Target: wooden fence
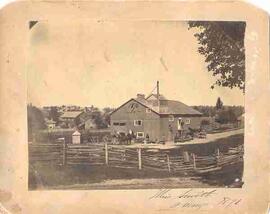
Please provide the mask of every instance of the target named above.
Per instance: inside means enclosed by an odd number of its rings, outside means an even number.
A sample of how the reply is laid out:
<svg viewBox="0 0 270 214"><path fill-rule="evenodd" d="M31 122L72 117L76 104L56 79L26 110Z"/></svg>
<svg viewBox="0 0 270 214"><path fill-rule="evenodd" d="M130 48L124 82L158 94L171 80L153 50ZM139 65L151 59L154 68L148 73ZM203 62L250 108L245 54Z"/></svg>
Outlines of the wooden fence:
<svg viewBox="0 0 270 214"><path fill-rule="evenodd" d="M63 145L61 144L29 144L29 161L30 163L34 162L51 163L59 164L63 163Z"/></svg>
<svg viewBox="0 0 270 214"><path fill-rule="evenodd" d="M225 153L221 153L218 148L214 154L202 156L186 151L183 152L180 147L177 152L169 150L162 150L142 148L129 148L125 146L117 145L97 144L66 144L65 142L61 144L29 144L29 158L30 164L35 162L48 163L63 165L106 165L111 167L141 169L158 171L177 172L191 172L204 173L221 169L225 166L238 163L243 161L243 145L231 148Z"/></svg>

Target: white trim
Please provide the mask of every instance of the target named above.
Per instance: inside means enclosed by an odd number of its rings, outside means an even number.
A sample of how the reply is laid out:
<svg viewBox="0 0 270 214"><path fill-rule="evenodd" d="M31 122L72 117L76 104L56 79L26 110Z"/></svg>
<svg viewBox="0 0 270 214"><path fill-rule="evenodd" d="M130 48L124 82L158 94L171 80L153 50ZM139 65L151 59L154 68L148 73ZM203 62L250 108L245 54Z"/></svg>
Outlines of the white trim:
<svg viewBox="0 0 270 214"><path fill-rule="evenodd" d="M142 126L143 121L141 120L134 120L134 126ZM139 121L141 121L141 124L140 125L136 123Z"/></svg>
<svg viewBox="0 0 270 214"><path fill-rule="evenodd" d="M191 123L191 119L190 118L186 118L185 120L185 124L189 125Z"/></svg>
<svg viewBox="0 0 270 214"><path fill-rule="evenodd" d="M174 116L173 115L169 115L169 121L172 122L174 121Z"/></svg>
<svg viewBox="0 0 270 214"><path fill-rule="evenodd" d="M136 138L144 138L144 132L137 132L136 134ZM142 136L138 136L138 134L142 134Z"/></svg>

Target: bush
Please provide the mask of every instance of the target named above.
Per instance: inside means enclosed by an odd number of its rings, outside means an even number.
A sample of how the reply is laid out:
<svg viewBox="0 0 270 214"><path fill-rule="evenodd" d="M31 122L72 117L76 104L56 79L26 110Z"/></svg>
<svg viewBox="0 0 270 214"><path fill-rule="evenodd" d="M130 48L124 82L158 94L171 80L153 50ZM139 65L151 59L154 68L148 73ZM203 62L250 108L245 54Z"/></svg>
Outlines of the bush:
<svg viewBox="0 0 270 214"><path fill-rule="evenodd" d="M201 122L201 126L205 126L210 125L210 121L205 119L204 118Z"/></svg>
<svg viewBox="0 0 270 214"><path fill-rule="evenodd" d="M218 122L222 124L235 123L237 120L237 118L234 112L230 109L228 110L224 110L219 112L217 118L216 117L216 122Z"/></svg>

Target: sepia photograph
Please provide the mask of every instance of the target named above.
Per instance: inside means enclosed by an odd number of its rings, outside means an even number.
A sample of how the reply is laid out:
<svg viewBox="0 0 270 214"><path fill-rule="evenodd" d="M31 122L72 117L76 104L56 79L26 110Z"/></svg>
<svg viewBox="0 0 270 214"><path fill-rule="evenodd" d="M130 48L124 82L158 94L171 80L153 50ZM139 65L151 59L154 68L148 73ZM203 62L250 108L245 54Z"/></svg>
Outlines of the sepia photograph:
<svg viewBox="0 0 270 214"><path fill-rule="evenodd" d="M246 21L210 21L192 20L188 21L138 20L91 20L81 21L75 20L69 21L32 20L28 22L27 89L28 165L28 190L72 190L115 189L210 188L241 188L246 185L243 178L244 166L245 86L245 39Z"/></svg>

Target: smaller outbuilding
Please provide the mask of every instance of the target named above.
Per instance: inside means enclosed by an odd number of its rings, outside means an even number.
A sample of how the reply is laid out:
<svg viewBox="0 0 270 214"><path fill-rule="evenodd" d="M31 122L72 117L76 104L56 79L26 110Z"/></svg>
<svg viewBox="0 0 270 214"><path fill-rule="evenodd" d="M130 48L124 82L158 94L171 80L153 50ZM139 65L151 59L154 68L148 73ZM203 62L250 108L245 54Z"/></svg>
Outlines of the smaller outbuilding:
<svg viewBox="0 0 270 214"><path fill-rule="evenodd" d="M81 142L81 133L79 131L75 131L72 135L72 144L80 144Z"/></svg>
<svg viewBox="0 0 270 214"><path fill-rule="evenodd" d="M84 112L82 111L67 111L63 113L64 114L60 116L60 120L62 124L64 124L67 128L71 128L76 126L76 120L78 120L80 115Z"/></svg>

